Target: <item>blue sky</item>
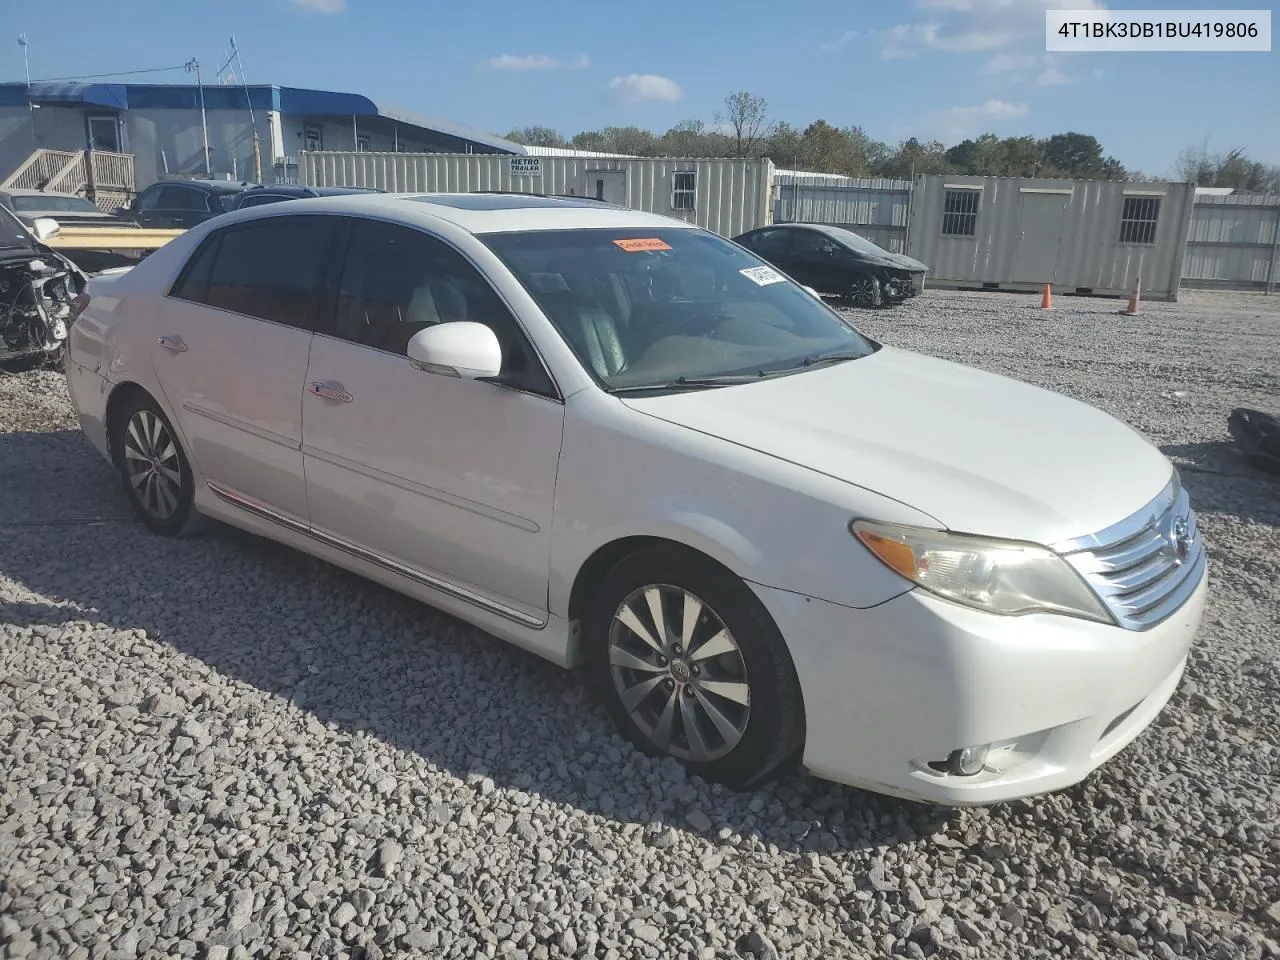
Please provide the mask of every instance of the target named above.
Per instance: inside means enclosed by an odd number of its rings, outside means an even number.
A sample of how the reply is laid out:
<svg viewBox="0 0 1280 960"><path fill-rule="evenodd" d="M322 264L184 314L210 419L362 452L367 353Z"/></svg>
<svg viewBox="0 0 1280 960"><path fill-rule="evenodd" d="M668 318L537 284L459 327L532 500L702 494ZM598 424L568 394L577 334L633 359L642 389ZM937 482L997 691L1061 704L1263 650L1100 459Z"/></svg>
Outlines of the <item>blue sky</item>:
<svg viewBox="0 0 1280 960"><path fill-rule="evenodd" d="M214 7L180 0L129 0L124 12L105 17L100 0L63 0L54 16L38 5L9 6L0 79L23 79L18 33L26 31L32 79L174 66L196 56L211 71L220 65L234 30L249 81L358 92L387 103L502 133L515 126L545 124L567 134L608 125L638 125L661 131L687 118L711 122L726 93L744 88L767 99L771 117L802 125L820 117L837 126L859 124L873 136L892 142L913 135L952 143L987 130L1002 135L1046 135L1070 129L1093 134L1128 167L1165 174L1182 148L1207 138L1211 150L1242 146L1256 159L1280 164L1280 53L1044 53L1045 7L1231 9L1226 4L1087 0L901 0L897 2L720 0L655 0L632 4L582 4L565 0L454 2L423 0L223 0ZM181 70L120 78L136 82L188 82Z"/></svg>

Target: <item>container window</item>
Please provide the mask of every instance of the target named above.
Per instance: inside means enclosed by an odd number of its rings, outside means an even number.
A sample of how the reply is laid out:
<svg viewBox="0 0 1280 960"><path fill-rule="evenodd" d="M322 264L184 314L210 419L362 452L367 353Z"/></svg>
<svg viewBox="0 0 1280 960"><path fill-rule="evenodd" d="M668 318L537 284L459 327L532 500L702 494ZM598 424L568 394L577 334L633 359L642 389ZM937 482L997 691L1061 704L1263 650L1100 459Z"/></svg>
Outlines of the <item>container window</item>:
<svg viewBox="0 0 1280 960"><path fill-rule="evenodd" d="M672 205L673 209L692 211L696 209L696 171L691 171L673 173L673 188Z"/></svg>
<svg viewBox="0 0 1280 960"><path fill-rule="evenodd" d="M1155 197L1128 197L1124 199L1119 238L1120 243L1154 244L1160 207L1160 199Z"/></svg>
<svg viewBox="0 0 1280 960"><path fill-rule="evenodd" d="M981 193L976 190L946 190L944 200L944 214L941 232L943 236L958 236L971 237L976 235L976 221Z"/></svg>

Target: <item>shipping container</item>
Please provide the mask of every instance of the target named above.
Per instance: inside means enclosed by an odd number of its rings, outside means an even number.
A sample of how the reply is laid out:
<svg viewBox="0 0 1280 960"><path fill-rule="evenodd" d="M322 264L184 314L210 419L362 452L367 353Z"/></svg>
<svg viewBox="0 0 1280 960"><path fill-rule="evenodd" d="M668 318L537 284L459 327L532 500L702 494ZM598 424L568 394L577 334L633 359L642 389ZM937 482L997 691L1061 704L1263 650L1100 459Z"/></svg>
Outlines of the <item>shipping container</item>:
<svg viewBox="0 0 1280 960"><path fill-rule="evenodd" d="M1280 195L1205 195L1202 190L1195 203L1182 277L1186 287L1270 291L1280 279Z"/></svg>
<svg viewBox="0 0 1280 960"><path fill-rule="evenodd" d="M1177 301L1194 201L1194 186L1189 183L1038 179L945 175L917 176L912 196L908 254L928 264L930 286L1007 290L1036 291L1051 283L1055 293L1127 297L1140 280L1142 298L1160 301Z"/></svg>
<svg viewBox="0 0 1280 960"><path fill-rule="evenodd" d="M777 171L775 176L776 190L773 218L775 223L819 223L848 229L886 250L896 253L905 253L912 192L912 181L872 178L857 178Z"/></svg>
<svg viewBox="0 0 1280 960"><path fill-rule="evenodd" d="M374 187L392 192L460 192L511 191L534 194L583 196L691 222L730 238L770 222L774 167L769 160L578 157L574 156L518 156L305 151L299 155L299 180L306 185Z"/></svg>

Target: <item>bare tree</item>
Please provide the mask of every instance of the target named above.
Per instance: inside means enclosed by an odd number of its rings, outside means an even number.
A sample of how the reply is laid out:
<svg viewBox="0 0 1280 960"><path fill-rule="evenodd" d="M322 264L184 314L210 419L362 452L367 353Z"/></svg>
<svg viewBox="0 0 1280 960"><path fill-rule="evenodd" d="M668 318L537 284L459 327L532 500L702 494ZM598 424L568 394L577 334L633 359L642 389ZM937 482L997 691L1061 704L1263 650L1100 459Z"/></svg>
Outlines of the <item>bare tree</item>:
<svg viewBox="0 0 1280 960"><path fill-rule="evenodd" d="M731 94L725 98L725 115L717 113L715 120L717 124L727 123L732 128L737 158L744 158L752 155L763 140L771 135L771 127L767 118L767 101L746 91L740 91Z"/></svg>

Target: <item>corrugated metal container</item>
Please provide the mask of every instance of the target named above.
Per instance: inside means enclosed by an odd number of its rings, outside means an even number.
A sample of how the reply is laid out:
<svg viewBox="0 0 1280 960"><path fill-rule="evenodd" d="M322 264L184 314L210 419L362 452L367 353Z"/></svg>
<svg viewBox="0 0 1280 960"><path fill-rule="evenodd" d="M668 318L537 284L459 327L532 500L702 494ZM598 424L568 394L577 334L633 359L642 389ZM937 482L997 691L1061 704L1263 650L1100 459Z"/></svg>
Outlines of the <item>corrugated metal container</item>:
<svg viewBox="0 0 1280 960"><path fill-rule="evenodd" d="M1144 299L1173 301L1177 299L1193 205L1194 186L1187 183L1068 180L937 175L916 177L909 231L908 253L930 266L929 285L1035 291L1050 282L1056 292L1116 296L1128 295L1139 278Z"/></svg>
<svg viewBox="0 0 1280 960"><path fill-rule="evenodd" d="M898 254L905 251L913 185L910 181L874 178L851 178L827 179L821 175L777 175L777 196L774 209L774 222L820 223L849 229L885 249Z"/></svg>
<svg viewBox="0 0 1280 960"><path fill-rule="evenodd" d="M1233 289L1264 289L1280 280L1280 196L1252 195L1207 196L1202 193L1196 200L1190 227L1182 276L1185 286Z"/></svg>
<svg viewBox="0 0 1280 960"><path fill-rule="evenodd" d="M770 222L773 167L770 160L637 158L633 159L587 157L414 154L316 151L299 153L299 179L306 185L374 187L394 192L469 192L494 191L587 196L695 223L729 238Z"/></svg>

